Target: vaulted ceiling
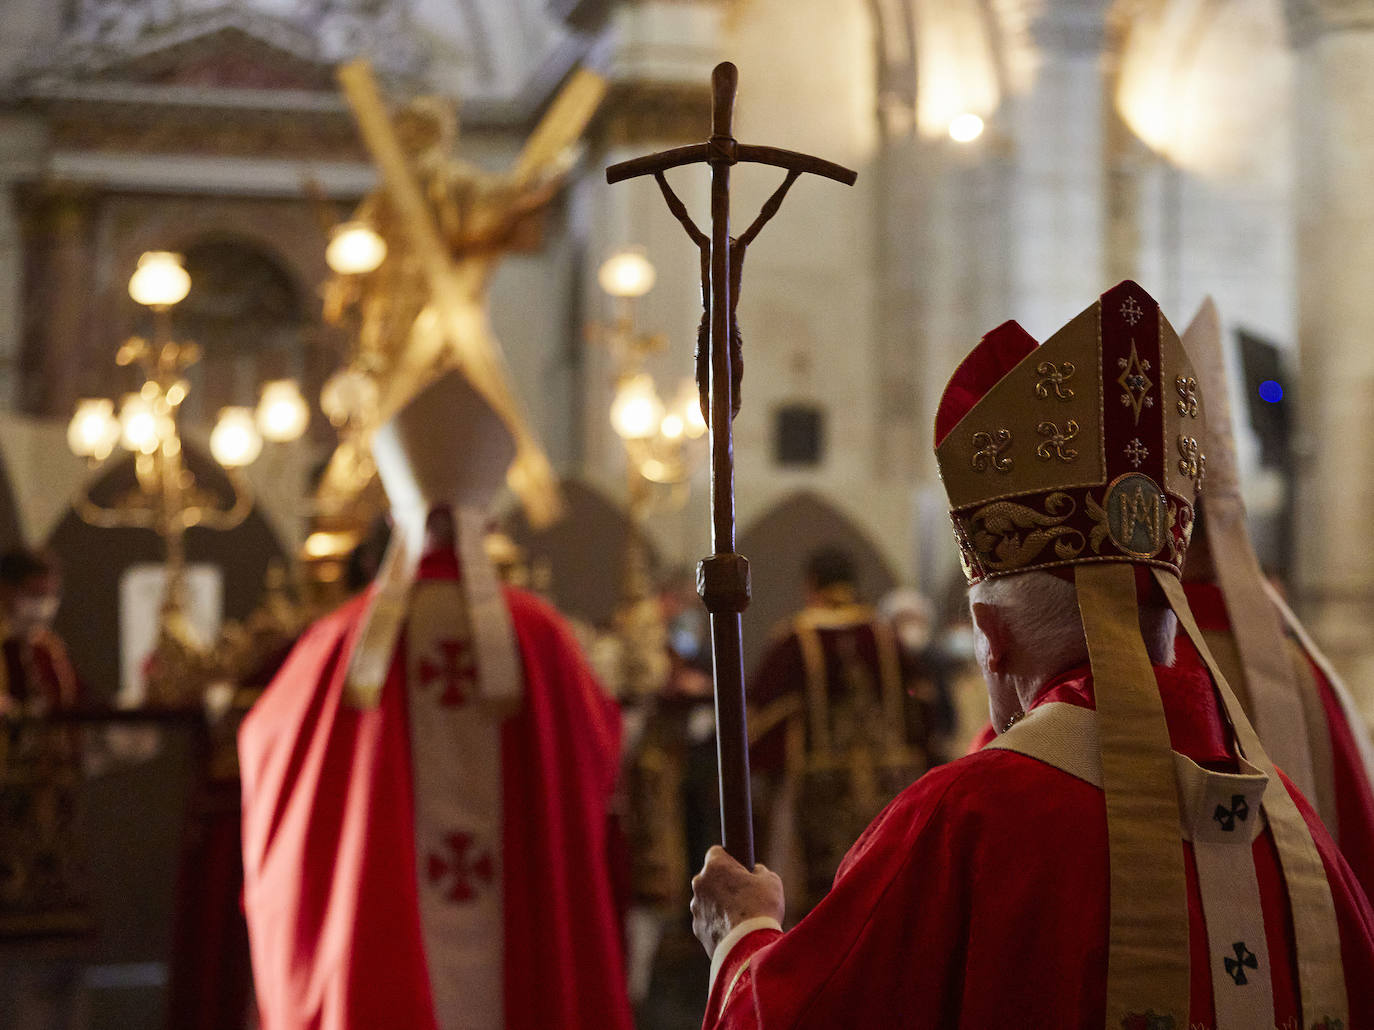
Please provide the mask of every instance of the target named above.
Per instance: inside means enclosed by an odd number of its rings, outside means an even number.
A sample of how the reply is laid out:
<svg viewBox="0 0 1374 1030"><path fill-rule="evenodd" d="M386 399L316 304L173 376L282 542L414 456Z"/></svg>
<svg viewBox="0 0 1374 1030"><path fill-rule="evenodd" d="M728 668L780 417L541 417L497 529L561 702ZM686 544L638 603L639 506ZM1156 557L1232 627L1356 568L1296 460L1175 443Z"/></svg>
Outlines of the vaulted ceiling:
<svg viewBox="0 0 1374 1030"><path fill-rule="evenodd" d="M367 56L382 77L408 90L443 93L461 98L466 118L487 122L526 120L591 43L590 37L570 25L583 8L566 0L140 0L75 0L59 18L37 0L14 0L0 14L0 34L25 30L31 45L1 76L50 91L61 84L101 82L237 88L331 90L331 66L350 57Z"/></svg>

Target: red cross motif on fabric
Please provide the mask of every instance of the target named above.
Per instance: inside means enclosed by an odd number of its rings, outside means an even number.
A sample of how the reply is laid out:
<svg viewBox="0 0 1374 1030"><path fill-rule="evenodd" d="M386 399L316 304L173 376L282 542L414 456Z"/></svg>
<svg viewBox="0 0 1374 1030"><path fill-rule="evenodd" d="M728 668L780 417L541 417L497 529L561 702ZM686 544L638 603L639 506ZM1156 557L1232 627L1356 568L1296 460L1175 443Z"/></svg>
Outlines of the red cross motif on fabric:
<svg viewBox="0 0 1374 1030"><path fill-rule="evenodd" d="M421 688L427 688L437 681L444 685L437 702L442 706L451 708L459 707L467 702L476 683L477 671L470 641L458 639L447 639L437 642L439 661L433 661L428 655L419 660L418 671Z"/></svg>
<svg viewBox="0 0 1374 1030"><path fill-rule="evenodd" d="M447 881L444 897L450 902L460 904L473 900L476 896L480 885L491 885L495 872L494 863L489 851L479 850L472 835L461 830L445 835L443 852L430 852L427 861L427 874L430 885L440 887Z"/></svg>

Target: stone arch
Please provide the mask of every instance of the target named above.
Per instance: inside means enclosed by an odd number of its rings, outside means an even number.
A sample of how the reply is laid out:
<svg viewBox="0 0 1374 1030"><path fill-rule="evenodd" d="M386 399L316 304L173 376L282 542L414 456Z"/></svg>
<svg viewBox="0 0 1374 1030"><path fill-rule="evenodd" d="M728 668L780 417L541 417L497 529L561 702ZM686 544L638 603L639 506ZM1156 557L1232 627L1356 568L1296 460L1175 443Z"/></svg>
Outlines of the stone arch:
<svg viewBox="0 0 1374 1030"><path fill-rule="evenodd" d="M112 241L110 270L116 288L122 292L140 254L149 250L180 250L201 239L234 238L265 251L287 270L299 288L308 297L330 274L324 255L327 239L309 202L303 198L163 197L122 197L112 201L108 221Z"/></svg>
<svg viewBox="0 0 1374 1030"><path fill-rule="evenodd" d="M138 563L161 563L166 552L157 534L146 529L104 529L89 525L69 508L46 542L63 567L64 600L56 622L57 631L67 643L79 675L96 702L110 700L119 684L119 581L127 568ZM256 505L242 524L231 530L191 529L186 536L187 562L216 564L223 572L223 614L226 619L246 617L258 604L268 565L274 558L287 563L291 557ZM100 471L88 490L94 502L109 505L122 493L135 487L132 456L126 456ZM222 505L233 495L224 473L209 456L187 444L185 450L186 464L201 486L215 494Z"/></svg>
<svg viewBox="0 0 1374 1030"><path fill-rule="evenodd" d="M1034 45L1029 32L1029 18L1019 4L976 0L866 0L875 48L877 113L882 130L888 137L902 137L918 127L923 135L941 135L951 115L968 111L987 118L1006 95L1026 85L1034 67Z"/></svg>
<svg viewBox="0 0 1374 1030"><path fill-rule="evenodd" d="M627 511L595 487L582 480L570 479L561 484L565 509L564 517L551 527L535 531L518 510L508 521L510 537L522 548L531 567L546 566L551 577L548 592L556 606L567 614L599 628L608 624L621 599L623 563L632 534L637 532ZM644 537L650 571L658 567L660 559L652 538Z"/></svg>
<svg viewBox="0 0 1374 1030"><path fill-rule="evenodd" d="M301 198L156 196L122 195L103 199L98 227L99 255L91 285L92 332L86 346L87 366L80 374L80 393L90 395L108 393L114 351L130 333L148 331L147 315L127 294L127 283L141 253L151 250L170 250L184 254L199 247L229 245L257 255L265 265L274 266L296 299L298 358L294 361L308 396L339 362L343 347L336 331L323 324L319 289L330 274L324 256L326 240L315 211ZM257 384L245 384L239 403L252 403L248 393ZM311 421L316 431L325 432L319 418ZM280 375L292 374L285 366Z"/></svg>
<svg viewBox="0 0 1374 1030"><path fill-rule="evenodd" d="M1211 4L1198 0L1166 0L1143 9L1124 0L1115 0L1105 17L1112 32L1111 44L1116 50L1111 86L1117 110L1135 136L1180 169L1214 180L1243 180L1249 190L1254 182L1289 174L1274 167L1273 152L1289 145L1281 129L1294 119L1291 51L1294 40L1303 38L1312 7L1293 0L1254 0L1245 4Z"/></svg>
<svg viewBox="0 0 1374 1030"><path fill-rule="evenodd" d="M853 520L820 495L810 491L799 491L781 499L752 521L739 537L737 549L751 560L752 600L744 615L744 656L747 675L761 658L775 628L802 606L804 593L804 568L807 557L820 546L840 546L853 555L858 573L860 598L873 604L898 583L898 576L878 545Z"/></svg>
<svg viewBox="0 0 1374 1030"><path fill-rule="evenodd" d="M277 253L252 238L230 233L202 234L181 245L193 285L190 295L172 312L173 338L197 341L201 349L201 360L186 372L192 388L182 415L190 423L208 429L220 407L256 403L256 386L267 379L292 378L302 383L309 397L323 384L308 377L307 296Z"/></svg>

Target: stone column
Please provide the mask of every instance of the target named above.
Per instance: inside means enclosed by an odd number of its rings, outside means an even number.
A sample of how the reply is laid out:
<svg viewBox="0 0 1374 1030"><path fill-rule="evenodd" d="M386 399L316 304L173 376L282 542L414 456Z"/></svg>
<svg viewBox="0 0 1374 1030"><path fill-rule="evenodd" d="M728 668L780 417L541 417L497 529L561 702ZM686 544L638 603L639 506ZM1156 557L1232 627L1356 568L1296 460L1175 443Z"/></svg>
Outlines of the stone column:
<svg viewBox="0 0 1374 1030"><path fill-rule="evenodd" d="M933 274L938 266L928 260L934 215L925 148L912 127L905 136L887 138L868 171L873 176L875 320L873 387L876 412L872 475L882 481L900 473L903 479L931 479L934 475L933 452L922 436L931 422L919 401L930 389L923 389L922 370L927 378L938 379L939 362L929 360L932 335L928 318Z"/></svg>
<svg viewBox="0 0 1374 1030"><path fill-rule="evenodd" d="M24 264L23 241L13 187L10 183L0 181L0 410L13 408L16 400L23 327Z"/></svg>
<svg viewBox="0 0 1374 1030"><path fill-rule="evenodd" d="M1014 194L1006 225L1012 243L1011 294L1006 317L1014 317L1032 334L1043 340L1110 286L1105 277L1104 243L1107 239L1103 136L1105 93L1103 62L1107 3L1102 0L1057 0L1042 11L1030 27L1042 57L1031 90L1011 100L1007 117L1015 147Z"/></svg>
<svg viewBox="0 0 1374 1030"><path fill-rule="evenodd" d="M24 343L26 266L24 212L18 195L19 183L33 180L40 175L46 140L45 128L31 115L0 113L0 410L9 409L21 402L21 365Z"/></svg>
<svg viewBox="0 0 1374 1030"><path fill-rule="evenodd" d="M33 413L56 418L68 417L87 378L82 368L88 357L90 300L93 290L93 272L91 230L92 195L73 188L54 188L48 193L37 231L44 239L46 259L37 288L41 291L35 308L41 315L33 336L40 348L34 368L38 379L26 400Z"/></svg>
<svg viewBox="0 0 1374 1030"><path fill-rule="evenodd" d="M1288 7L1298 59L1296 112L1300 382L1300 437L1297 456L1297 601L1312 630L1349 681L1367 715L1374 714L1374 537L1368 528L1374 516L1374 422L1369 413L1374 394L1374 348L1369 341L1374 319L1374 202L1374 122L1369 117L1374 98L1374 2L1368 0L1291 0Z"/></svg>

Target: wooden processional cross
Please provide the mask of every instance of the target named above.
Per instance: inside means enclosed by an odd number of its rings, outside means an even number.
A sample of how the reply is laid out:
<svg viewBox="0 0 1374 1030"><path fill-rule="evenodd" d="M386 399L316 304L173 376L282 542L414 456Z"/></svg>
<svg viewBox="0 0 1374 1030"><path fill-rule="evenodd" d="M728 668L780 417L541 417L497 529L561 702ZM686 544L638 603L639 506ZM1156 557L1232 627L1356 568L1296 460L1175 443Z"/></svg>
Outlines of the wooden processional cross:
<svg viewBox="0 0 1374 1030"><path fill-rule="evenodd" d="M723 845L741 863L752 869L754 856L743 667L741 614L751 598L748 561L735 551L734 480L732 421L738 410L742 354L735 313L745 250L778 209L795 179L809 172L852 186L856 172L816 157L772 147L737 143L730 131L739 71L726 61L713 70L712 136L704 143L681 147L613 165L606 170L608 184L644 175L653 175L670 209L702 251L708 316L706 339L698 342L696 370L702 405L710 428L712 553L698 564L698 591L710 615L714 673L716 723ZM789 173L742 236L733 240L729 234L731 166L741 162L773 165ZM702 162L711 167L711 232L709 237L695 225L663 174L671 168Z"/></svg>

